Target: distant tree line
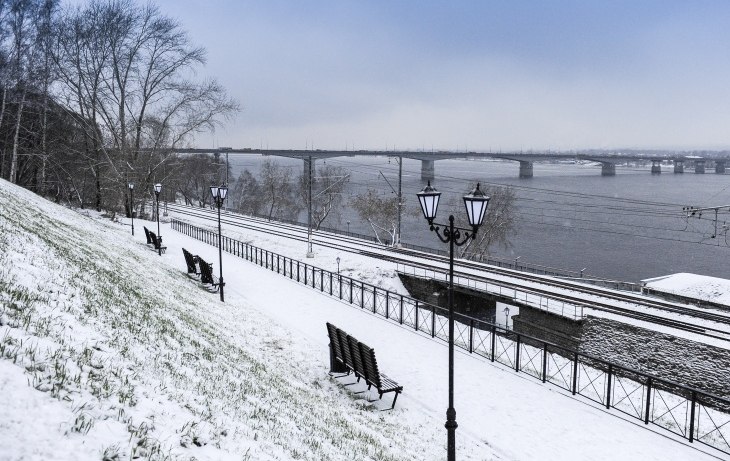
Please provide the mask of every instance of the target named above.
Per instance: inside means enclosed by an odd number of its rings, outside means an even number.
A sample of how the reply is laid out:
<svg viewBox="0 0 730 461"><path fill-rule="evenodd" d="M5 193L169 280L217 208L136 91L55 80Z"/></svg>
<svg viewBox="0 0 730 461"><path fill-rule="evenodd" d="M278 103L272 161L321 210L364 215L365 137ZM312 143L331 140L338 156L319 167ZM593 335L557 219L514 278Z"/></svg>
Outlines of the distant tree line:
<svg viewBox="0 0 730 461"><path fill-rule="evenodd" d="M421 216L418 206L408 206L409 200L405 196L400 204L397 195L384 192L370 187L355 195L348 194L350 178L349 172L344 168L327 164L317 168L313 163L312 168L311 195L312 199L311 221L313 230L319 230L322 226L337 228L341 224L343 207L348 206L355 211L362 222L367 225L378 242L391 245L398 241L398 220L400 211L402 217ZM246 168L230 187L228 205L231 210L268 219L299 222L302 212L308 212L309 202L309 173L306 162L302 173L297 176L291 168L282 166L273 159L265 159L257 176ZM479 260L486 258L494 244L508 247L516 226L515 193L509 186L483 185L482 189L491 199L484 221L475 238L458 250L461 258ZM458 226L469 229L461 196L452 195L441 206L440 216L454 215ZM204 200L195 202L186 198L186 204L205 206Z"/></svg>
<svg viewBox="0 0 730 461"><path fill-rule="evenodd" d="M168 149L183 147L198 133L213 129L238 111L238 105L215 80L196 80L195 74L205 63L205 50L192 44L186 31L152 4L139 4L129 0L95 0L80 6L61 6L58 0L0 0L0 177L61 201L68 201L78 206L129 212L127 183L134 182L137 206L143 206L155 182L164 183L168 194L180 193L192 202L205 203L207 186L221 174L220 162L211 157L172 155Z"/></svg>

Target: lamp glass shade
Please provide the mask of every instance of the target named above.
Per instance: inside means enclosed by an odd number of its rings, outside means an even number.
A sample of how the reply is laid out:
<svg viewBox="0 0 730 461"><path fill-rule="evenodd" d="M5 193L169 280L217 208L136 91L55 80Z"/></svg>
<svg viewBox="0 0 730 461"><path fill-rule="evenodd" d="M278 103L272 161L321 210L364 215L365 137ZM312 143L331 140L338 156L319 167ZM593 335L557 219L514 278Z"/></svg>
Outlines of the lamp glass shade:
<svg viewBox="0 0 730 461"><path fill-rule="evenodd" d="M479 227L482 223L489 203L490 197L480 190L480 185L477 184L476 188L463 197L467 213L469 224L475 228Z"/></svg>
<svg viewBox="0 0 730 461"><path fill-rule="evenodd" d="M162 185L159 183L158 183L154 185L154 189L157 194L159 194L160 193L162 189Z"/></svg>
<svg viewBox="0 0 730 461"><path fill-rule="evenodd" d="M134 184L132 183L128 183L128 189L133 190L134 188Z"/></svg>
<svg viewBox="0 0 730 461"><path fill-rule="evenodd" d="M222 200L225 200L226 198L228 189L226 185L224 184L218 188L219 192L219 195Z"/></svg>
<svg viewBox="0 0 730 461"><path fill-rule="evenodd" d="M216 199L218 198L219 190L218 186L210 186L210 191L213 198Z"/></svg>
<svg viewBox="0 0 730 461"><path fill-rule="evenodd" d="M431 223L436 216L439 201L441 193L431 186L429 181L427 186L422 191L417 194L421 208L425 218Z"/></svg>

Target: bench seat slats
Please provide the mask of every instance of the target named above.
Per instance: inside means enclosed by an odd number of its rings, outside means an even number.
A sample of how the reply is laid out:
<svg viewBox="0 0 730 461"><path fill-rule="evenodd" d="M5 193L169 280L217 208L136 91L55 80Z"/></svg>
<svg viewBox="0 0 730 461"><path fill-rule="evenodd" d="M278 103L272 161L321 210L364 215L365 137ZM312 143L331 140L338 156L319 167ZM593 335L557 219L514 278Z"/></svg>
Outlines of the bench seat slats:
<svg viewBox="0 0 730 461"><path fill-rule="evenodd" d="M404 386L399 385L396 381L386 375L380 373L375 355L374 349L358 341L357 339L338 328L328 322L327 327L331 345L331 352L335 355L334 359L344 364L348 369L353 371L359 380L362 376L368 384L368 390L372 387L376 388L381 398L383 394L391 392L396 392L391 409L394 408L398 396L402 391Z"/></svg>

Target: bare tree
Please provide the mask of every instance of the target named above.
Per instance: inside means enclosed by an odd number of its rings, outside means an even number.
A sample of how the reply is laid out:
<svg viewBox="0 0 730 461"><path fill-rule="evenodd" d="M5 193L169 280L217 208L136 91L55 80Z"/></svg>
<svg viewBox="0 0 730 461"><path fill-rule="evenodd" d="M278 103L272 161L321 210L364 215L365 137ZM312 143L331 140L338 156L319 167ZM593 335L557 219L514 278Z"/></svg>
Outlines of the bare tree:
<svg viewBox="0 0 730 461"><path fill-rule="evenodd" d="M107 207L113 207L126 202L127 182L133 180L145 191L170 172L167 165L174 158L164 153L166 148L180 146L202 131L211 130L238 111L238 104L227 96L223 88L214 81L195 82L189 78L205 63L205 51L192 45L188 36L178 22L162 14L156 6L149 4L140 6L129 0L92 0L88 5L67 10L59 24L59 30L56 62L61 80L60 91L69 107L88 123L86 156L89 160L89 167L97 181L97 192L106 191ZM141 154L143 148L149 149Z"/></svg>
<svg viewBox="0 0 730 461"><path fill-rule="evenodd" d="M514 190L507 186L483 186L479 187L490 197L488 208L483 223L479 228L475 239L470 240L466 245L458 248L458 254L460 258L480 260L488 256L490 248L496 243L509 248L510 242L509 237L513 234L515 226L515 204L516 196ZM446 204L446 212L454 215L458 227L470 228L464 210L464 205L461 197L451 197Z"/></svg>
<svg viewBox="0 0 730 461"><path fill-rule="evenodd" d="M257 215L261 214L263 207L263 196L260 183L247 168L238 177L229 193L231 207L235 210L239 212L253 215Z"/></svg>
<svg viewBox="0 0 730 461"><path fill-rule="evenodd" d="M325 221L334 221L339 222L341 215L341 206L344 201L344 192L349 182L350 175L344 168L332 165L325 165L316 171L316 175L312 179L312 228L318 231ZM299 178L300 195L303 201L303 208L309 207L308 174L306 170Z"/></svg>
<svg viewBox="0 0 730 461"><path fill-rule="evenodd" d="M276 161L268 159L263 162L260 175L260 188L263 205L267 210L266 215L269 220L273 218L284 219L295 219L301 210L300 202L297 198L298 192L293 182L293 176L290 168L280 166Z"/></svg>
<svg viewBox="0 0 730 461"><path fill-rule="evenodd" d="M378 242L393 244L398 230L398 211L399 205L397 196L383 196L373 189L369 188L366 192L356 195L352 201L352 206L358 214L361 219L369 224ZM388 241L384 241L383 237L385 234L389 237Z"/></svg>

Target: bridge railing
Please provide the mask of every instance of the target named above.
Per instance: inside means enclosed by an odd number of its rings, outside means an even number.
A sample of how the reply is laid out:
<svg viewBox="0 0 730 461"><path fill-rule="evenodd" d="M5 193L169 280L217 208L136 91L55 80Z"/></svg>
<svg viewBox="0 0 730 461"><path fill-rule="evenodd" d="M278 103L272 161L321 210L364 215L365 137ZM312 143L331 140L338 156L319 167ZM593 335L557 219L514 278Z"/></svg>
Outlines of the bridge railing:
<svg viewBox="0 0 730 461"><path fill-rule="evenodd" d="M690 442L700 442L730 456L730 400L655 376L647 372L620 365L555 344L510 330L496 324L455 312L454 317L454 344L467 352L501 364L535 379L591 401L609 410L614 409L647 425L653 424L686 439ZM226 236L221 236L222 250L346 303L410 328L431 338L448 341L448 309L397 293L272 252ZM171 229L216 247L218 243L218 234L214 231L172 218Z"/></svg>

